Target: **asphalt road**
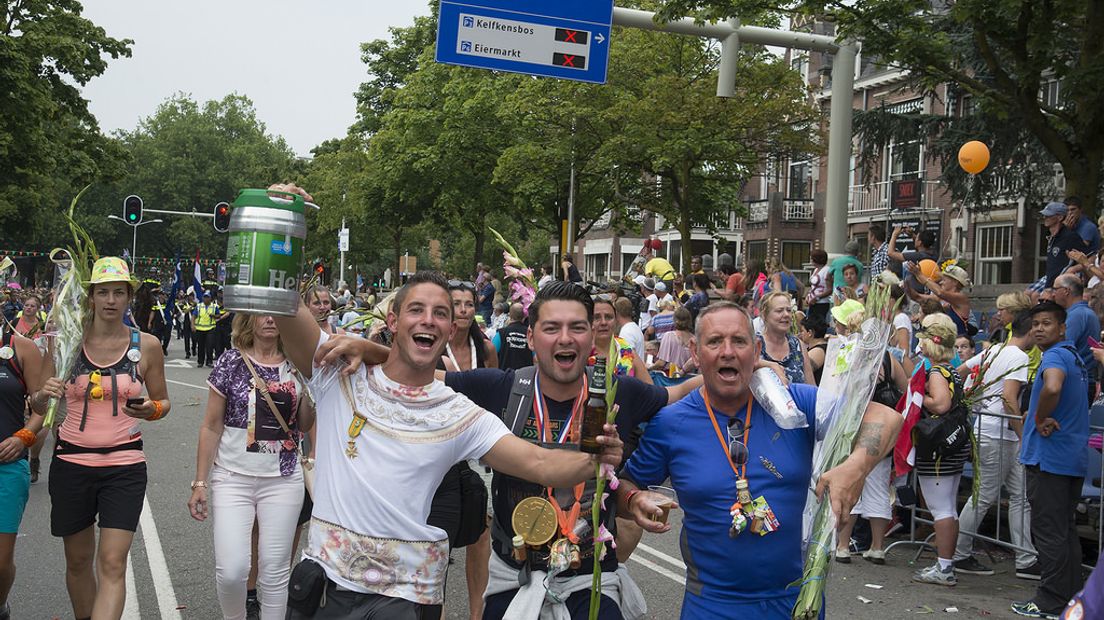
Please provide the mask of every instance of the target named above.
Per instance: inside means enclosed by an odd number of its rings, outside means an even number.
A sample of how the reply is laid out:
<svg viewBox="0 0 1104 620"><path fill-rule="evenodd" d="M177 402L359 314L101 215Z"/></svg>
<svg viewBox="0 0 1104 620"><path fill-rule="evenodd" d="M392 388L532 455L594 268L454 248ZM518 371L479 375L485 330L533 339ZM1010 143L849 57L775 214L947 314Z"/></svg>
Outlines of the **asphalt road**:
<svg viewBox="0 0 1104 620"><path fill-rule="evenodd" d="M128 581L127 619L217 619L221 616L214 589L212 536L209 524L196 522L188 514L186 505L194 472L196 439L205 404L207 372L182 359L182 346L174 340L165 366L174 411L166 418L143 429L149 472L146 509L131 551ZM828 586L828 618L877 619L929 613L945 614L949 606L970 617L1012 618L1008 602L1031 597L1034 584L1014 578L1011 562L1005 558L994 577L962 577L956 589L910 583L912 549L901 548L891 551L887 566L877 567L857 559L852 565L836 565ZM32 489L16 548L17 578L10 599L15 620L73 618L64 583L64 561L61 541L49 535L48 459L44 459L42 479ZM629 563L628 569L646 596L650 619L677 619L682 601L685 567L679 555L677 531L682 517L676 510L671 516L675 531L663 536L647 535ZM468 618L463 550L455 552L447 591L446 618ZM920 563L932 562L930 553ZM881 585L881 589L870 588L866 584Z"/></svg>

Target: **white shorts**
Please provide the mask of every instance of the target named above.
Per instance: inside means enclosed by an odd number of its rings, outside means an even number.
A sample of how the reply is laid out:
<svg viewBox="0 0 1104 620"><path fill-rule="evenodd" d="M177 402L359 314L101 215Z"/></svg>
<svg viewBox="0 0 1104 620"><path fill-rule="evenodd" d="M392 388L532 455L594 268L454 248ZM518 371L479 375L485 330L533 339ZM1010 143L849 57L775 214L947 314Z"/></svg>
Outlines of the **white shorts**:
<svg viewBox="0 0 1104 620"><path fill-rule="evenodd" d="M917 476L926 505L931 512L933 520L937 521L950 518L957 520L958 516L957 503L957 496L961 474L938 476Z"/></svg>
<svg viewBox="0 0 1104 620"><path fill-rule="evenodd" d="M858 502L851 511L851 515L860 515L866 518L873 518L892 519L892 505L890 497L890 476L892 465L892 458L886 458L879 462L866 478L864 484L861 496Z"/></svg>

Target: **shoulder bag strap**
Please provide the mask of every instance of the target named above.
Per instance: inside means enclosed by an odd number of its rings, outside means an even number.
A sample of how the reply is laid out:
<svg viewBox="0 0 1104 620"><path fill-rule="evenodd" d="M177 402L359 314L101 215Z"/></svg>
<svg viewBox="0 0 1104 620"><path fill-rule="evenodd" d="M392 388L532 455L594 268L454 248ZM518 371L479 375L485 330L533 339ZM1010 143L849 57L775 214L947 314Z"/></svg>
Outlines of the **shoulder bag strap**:
<svg viewBox="0 0 1104 620"><path fill-rule="evenodd" d="M298 442L294 441L294 437L289 427L270 395L267 386L267 382L260 378L246 352L240 352L242 359L253 378L254 385L261 393L266 403L283 430L296 445L296 452L300 451Z"/></svg>

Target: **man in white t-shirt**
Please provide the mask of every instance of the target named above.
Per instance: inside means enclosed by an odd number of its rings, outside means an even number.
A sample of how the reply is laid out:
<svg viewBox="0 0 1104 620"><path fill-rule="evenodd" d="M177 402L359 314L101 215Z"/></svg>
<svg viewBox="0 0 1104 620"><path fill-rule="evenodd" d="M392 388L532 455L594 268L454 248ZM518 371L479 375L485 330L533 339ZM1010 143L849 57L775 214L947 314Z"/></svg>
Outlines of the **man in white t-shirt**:
<svg viewBox="0 0 1104 620"><path fill-rule="evenodd" d="M634 351L635 355L643 359L646 355L644 334L640 327L632 319L632 303L628 298L621 297L614 301L614 307L618 329L618 336L629 343Z"/></svg>
<svg viewBox="0 0 1104 620"><path fill-rule="evenodd" d="M983 391L981 402L973 409L977 417L974 430L977 436L980 482L976 508L971 501L965 504L959 517L960 531L953 560L956 572L991 576L995 571L974 558L972 552L973 538L965 532L976 532L990 507L997 499L1002 484L1007 488L1009 496L1008 520L1012 544L1025 550L1016 552L1016 576L1027 579L1040 579L1040 572L1030 533L1030 507L1026 500L1024 467L1018 460L1023 423L1020 402L1021 390L1027 382L1029 358L1023 349L1034 344L1030 340L1031 316L1024 311L1012 321L1012 337L1006 345L998 344L966 361L959 370L967 376L966 385L993 383Z"/></svg>
<svg viewBox="0 0 1104 620"><path fill-rule="evenodd" d="M446 532L426 524L433 496L448 468L461 460L480 458L500 472L548 486L572 486L594 475L594 460L584 453L546 450L514 436L496 415L484 411L434 378L434 369L452 332L452 305L445 276L435 272L419 272L397 293L386 323L395 336L384 364L344 373L334 367L312 368L313 352L328 340L304 305L297 316L277 318L282 340L291 361L309 377L317 408L317 443L310 542L292 576L288 618L411 620L440 615L449 550ZM621 460L621 442L612 426L608 426L600 461L616 466ZM295 596L295 592L324 591L324 605ZM293 186L275 186L281 190L302 192Z"/></svg>

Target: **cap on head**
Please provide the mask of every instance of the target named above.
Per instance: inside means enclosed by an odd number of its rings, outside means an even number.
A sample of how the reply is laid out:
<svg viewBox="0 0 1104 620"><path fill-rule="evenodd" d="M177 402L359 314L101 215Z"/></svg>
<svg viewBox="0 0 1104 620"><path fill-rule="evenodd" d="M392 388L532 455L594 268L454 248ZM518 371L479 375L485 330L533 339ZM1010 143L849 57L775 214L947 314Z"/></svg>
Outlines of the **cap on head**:
<svg viewBox="0 0 1104 620"><path fill-rule="evenodd" d="M1049 202L1039 213L1044 217L1048 217L1056 215L1065 215L1068 211L1068 206L1061 202Z"/></svg>
<svg viewBox="0 0 1104 620"><path fill-rule="evenodd" d="M962 268L956 265L949 265L942 270L942 276L953 280L965 287L970 286L970 280L966 271Z"/></svg>
<svg viewBox="0 0 1104 620"><path fill-rule="evenodd" d="M831 314L836 321L843 325L849 325L849 321L856 312L861 313L865 310L863 304L856 300L848 299L840 304L831 308Z"/></svg>
<svg viewBox="0 0 1104 620"><path fill-rule="evenodd" d="M650 290L655 290L656 286L654 278L645 278L642 284L645 289Z"/></svg>
<svg viewBox="0 0 1104 620"><path fill-rule="evenodd" d="M655 284L655 291L663 293L667 292L667 286L664 282L660 281Z"/></svg>

